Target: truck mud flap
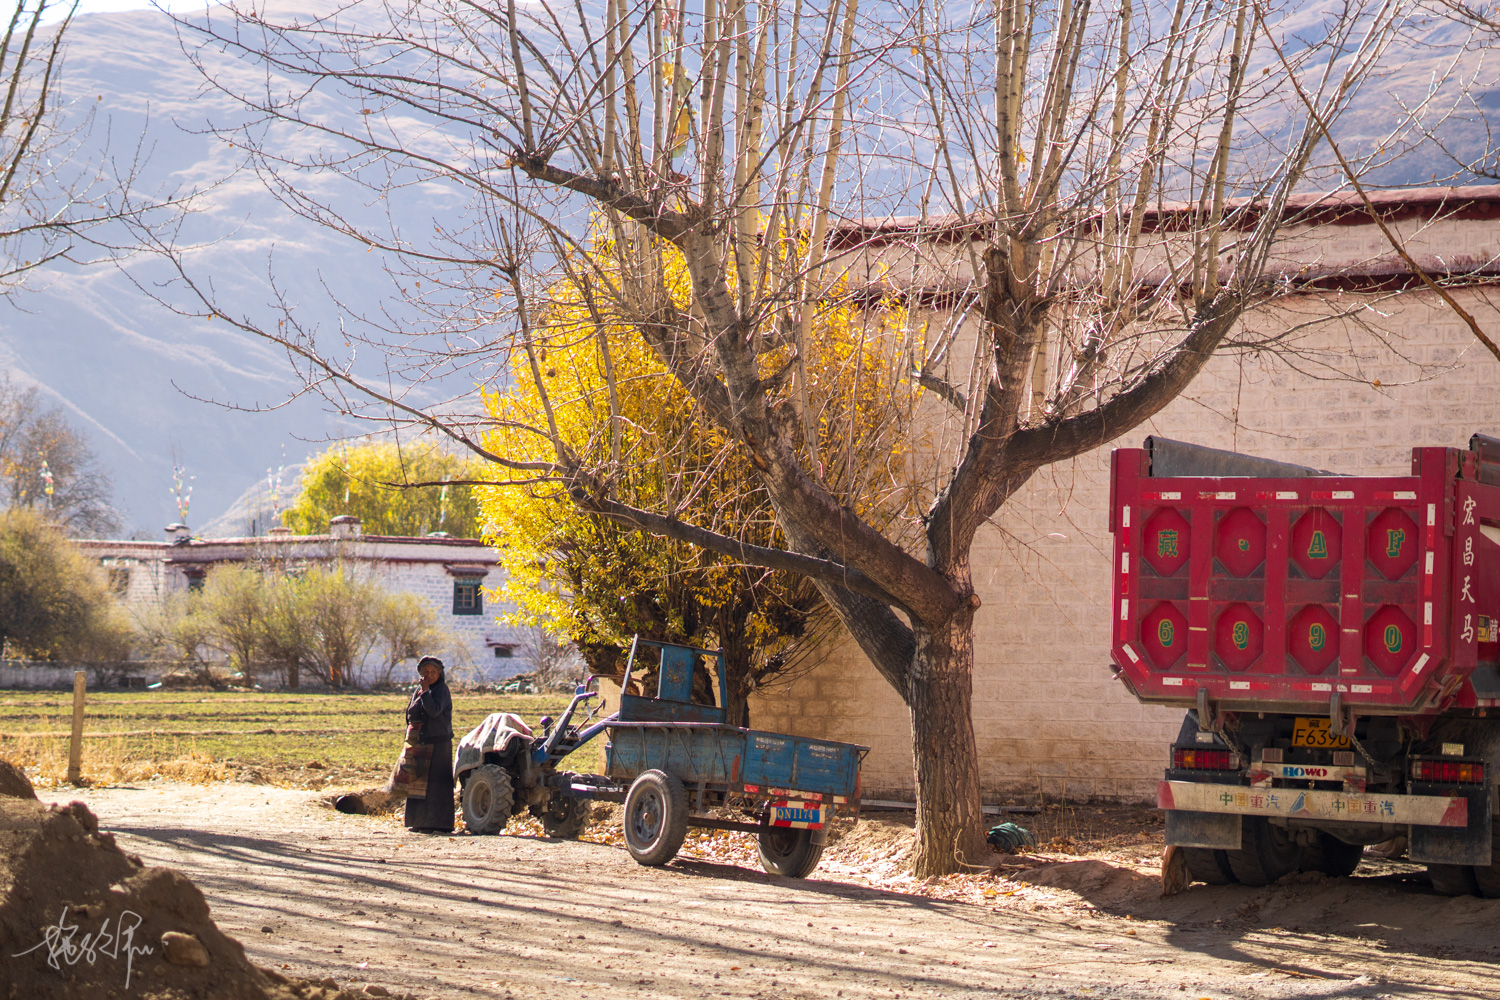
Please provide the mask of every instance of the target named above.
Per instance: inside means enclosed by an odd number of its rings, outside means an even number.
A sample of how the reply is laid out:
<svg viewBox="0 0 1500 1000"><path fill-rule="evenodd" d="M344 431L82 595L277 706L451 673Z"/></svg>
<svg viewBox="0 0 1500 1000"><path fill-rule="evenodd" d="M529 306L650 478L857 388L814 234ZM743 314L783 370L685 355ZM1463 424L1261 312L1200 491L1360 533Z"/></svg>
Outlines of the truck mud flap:
<svg viewBox="0 0 1500 1000"><path fill-rule="evenodd" d="M1182 810L1166 810L1165 836L1167 845L1229 850L1240 850L1243 846L1242 839L1243 823L1241 815L1226 813L1211 813Z"/></svg>
<svg viewBox="0 0 1500 1000"><path fill-rule="evenodd" d="M1425 864L1489 865L1492 860L1492 822L1489 788L1478 788L1460 795L1468 801L1469 825L1459 828L1450 828L1412 825L1409 829L1408 855L1411 861Z"/></svg>

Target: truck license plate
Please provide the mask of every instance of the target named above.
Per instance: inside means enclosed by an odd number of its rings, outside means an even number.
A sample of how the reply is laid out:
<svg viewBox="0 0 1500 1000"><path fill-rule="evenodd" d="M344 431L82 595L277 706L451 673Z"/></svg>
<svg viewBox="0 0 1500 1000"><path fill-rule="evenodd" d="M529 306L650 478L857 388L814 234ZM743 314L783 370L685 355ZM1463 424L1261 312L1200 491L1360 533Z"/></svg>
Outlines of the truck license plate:
<svg viewBox="0 0 1500 1000"><path fill-rule="evenodd" d="M1339 750L1351 748L1351 743L1347 737L1330 733L1330 719L1317 717L1295 717L1292 741L1293 746L1317 749L1332 749Z"/></svg>
<svg viewBox="0 0 1500 1000"><path fill-rule="evenodd" d="M804 802L792 800L782 800L771 803L772 814L771 825L775 827L785 827L807 829L818 829L823 825L821 804L817 802Z"/></svg>

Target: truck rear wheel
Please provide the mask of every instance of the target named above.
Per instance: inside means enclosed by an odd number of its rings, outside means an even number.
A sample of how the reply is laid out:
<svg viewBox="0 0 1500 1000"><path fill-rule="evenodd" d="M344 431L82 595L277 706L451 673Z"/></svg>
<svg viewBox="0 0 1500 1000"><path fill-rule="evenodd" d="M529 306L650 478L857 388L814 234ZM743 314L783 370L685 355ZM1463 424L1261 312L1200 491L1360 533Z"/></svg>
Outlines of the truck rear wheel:
<svg viewBox="0 0 1500 1000"><path fill-rule="evenodd" d="M471 834L492 835L502 831L512 815L514 796L510 776L501 766L486 763L465 774L461 798L461 808L465 826Z"/></svg>
<svg viewBox="0 0 1500 1000"><path fill-rule="evenodd" d="M1357 868L1363 856L1363 845L1353 845L1320 831L1314 844L1303 848L1303 855L1300 871L1318 871L1330 876L1340 878L1350 876Z"/></svg>
<svg viewBox="0 0 1500 1000"><path fill-rule="evenodd" d="M1285 830L1272 825L1263 817L1250 817L1245 821L1244 836L1245 848L1225 852L1229 866L1237 881L1245 885L1258 886L1267 885L1298 869L1302 862L1303 851Z"/></svg>
<svg viewBox="0 0 1500 1000"><path fill-rule="evenodd" d="M1478 895L1480 890L1474 867L1468 865L1428 864L1427 869L1434 891L1441 895L1449 896Z"/></svg>
<svg viewBox="0 0 1500 1000"><path fill-rule="evenodd" d="M772 828L759 833L759 856L763 869L771 874L795 878L803 878L812 872L820 861L824 845L812 843L812 831L806 829Z"/></svg>
<svg viewBox="0 0 1500 1000"><path fill-rule="evenodd" d="M1223 885L1232 884L1237 881L1226 856L1226 851L1207 848L1183 847L1179 849L1185 857L1188 873L1193 880L1212 885Z"/></svg>
<svg viewBox="0 0 1500 1000"><path fill-rule="evenodd" d="M627 849L639 864L647 866L662 866L676 856L686 836L688 809L686 790L681 780L660 770L651 769L641 773L631 785L624 803L624 832Z"/></svg>
<svg viewBox="0 0 1500 1000"><path fill-rule="evenodd" d="M1500 824L1497 824L1492 841L1492 857L1491 864L1486 866L1474 866L1474 874L1477 887L1481 895L1491 898L1500 898Z"/></svg>

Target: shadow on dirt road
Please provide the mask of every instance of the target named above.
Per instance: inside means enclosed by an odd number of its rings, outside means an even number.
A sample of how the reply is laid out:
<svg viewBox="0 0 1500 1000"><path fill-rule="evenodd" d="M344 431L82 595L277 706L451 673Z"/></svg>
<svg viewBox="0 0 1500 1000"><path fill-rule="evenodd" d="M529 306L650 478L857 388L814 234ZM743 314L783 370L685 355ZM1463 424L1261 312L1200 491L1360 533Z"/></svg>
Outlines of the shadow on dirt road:
<svg viewBox="0 0 1500 1000"><path fill-rule="evenodd" d="M1491 936L1500 904L1426 896L1402 874L1257 888L1196 886L1173 899L1157 899L1156 879L1097 858L1031 867L996 885L995 899L980 906L825 878L790 880L731 865L685 858L659 869L641 868L619 847L530 837L420 836L386 818L336 815L308 792L243 785L153 785L56 794L53 799L84 798L127 849L186 872L207 895L220 928L243 941L253 961L299 975L444 997L580 998L725 997L761 1000L1064 997L1118 1000L1494 997Z"/></svg>

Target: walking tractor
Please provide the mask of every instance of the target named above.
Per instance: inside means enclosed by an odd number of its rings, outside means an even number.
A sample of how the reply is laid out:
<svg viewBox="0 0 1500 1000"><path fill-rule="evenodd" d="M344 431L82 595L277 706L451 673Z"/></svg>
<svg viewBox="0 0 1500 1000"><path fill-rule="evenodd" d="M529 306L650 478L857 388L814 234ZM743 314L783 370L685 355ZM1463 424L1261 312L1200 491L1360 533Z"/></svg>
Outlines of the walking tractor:
<svg viewBox="0 0 1500 1000"><path fill-rule="evenodd" d="M1114 452L1111 515L1115 543L1112 656L1116 674L1140 701L1189 708L1158 790L1169 845L1177 847L1191 878L1210 883L1265 884L1299 868L1344 877L1357 867L1365 846L1384 843L1427 865L1434 888L1443 893L1500 896L1500 852L1496 852L1496 780L1500 767L1500 440L1476 434L1467 449L1415 448L1410 476L1350 477L1151 437L1144 448Z"/></svg>
<svg viewBox="0 0 1500 1000"><path fill-rule="evenodd" d="M493 713L458 743L455 766L465 824L473 834L498 834L522 808L531 811L550 836L577 837L594 800L623 802L624 835L628 852L642 865L662 866L678 854L689 826L756 833L762 866L772 874L803 878L817 866L836 812L858 813L860 765L869 748L727 726L722 694L728 690L723 653L637 638L631 645L617 711L600 719L599 692L580 686L560 720L541 719L539 736L514 713ZM583 774L559 768L567 757L605 732L605 775ZM657 691L654 698L632 693L649 669ZM694 676L717 679L718 699L705 684L694 700Z"/></svg>

